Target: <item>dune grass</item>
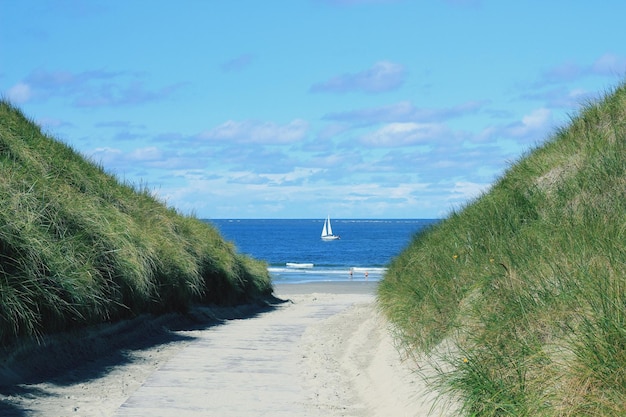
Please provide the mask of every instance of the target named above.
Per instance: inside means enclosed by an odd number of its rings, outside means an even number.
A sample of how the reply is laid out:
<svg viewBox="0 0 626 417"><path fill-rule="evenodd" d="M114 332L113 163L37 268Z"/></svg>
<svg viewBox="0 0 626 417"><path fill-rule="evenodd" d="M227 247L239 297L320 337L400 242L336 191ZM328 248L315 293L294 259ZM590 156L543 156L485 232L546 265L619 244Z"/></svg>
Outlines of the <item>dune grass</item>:
<svg viewBox="0 0 626 417"><path fill-rule="evenodd" d="M39 127L8 102L2 101L0 105L0 345L7 345L18 339L131 316L146 312L185 311L193 303L233 304L254 300L271 293L272 287L265 263L251 259L238 253L233 245L223 240L214 227L194 217L182 215L156 199L147 188L122 183L66 145L41 132Z"/></svg>
<svg viewBox="0 0 626 417"><path fill-rule="evenodd" d="M406 349L424 360L430 358L440 367L432 387L458 401L460 414L470 416L626 416L626 85L621 85L596 103L591 103L543 145L529 152L509 169L491 190L418 236L392 263L379 288L378 297L381 307L396 326Z"/></svg>

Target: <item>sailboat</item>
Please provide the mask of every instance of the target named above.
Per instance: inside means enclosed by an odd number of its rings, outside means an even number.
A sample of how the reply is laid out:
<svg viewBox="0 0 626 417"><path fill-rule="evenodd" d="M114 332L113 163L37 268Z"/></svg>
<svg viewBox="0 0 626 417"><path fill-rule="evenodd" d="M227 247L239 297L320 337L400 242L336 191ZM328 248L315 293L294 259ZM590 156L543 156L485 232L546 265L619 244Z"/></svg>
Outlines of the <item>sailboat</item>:
<svg viewBox="0 0 626 417"><path fill-rule="evenodd" d="M327 241L340 239L340 235L333 235L331 224L329 216L328 216L324 223L324 224L321 235L321 239Z"/></svg>

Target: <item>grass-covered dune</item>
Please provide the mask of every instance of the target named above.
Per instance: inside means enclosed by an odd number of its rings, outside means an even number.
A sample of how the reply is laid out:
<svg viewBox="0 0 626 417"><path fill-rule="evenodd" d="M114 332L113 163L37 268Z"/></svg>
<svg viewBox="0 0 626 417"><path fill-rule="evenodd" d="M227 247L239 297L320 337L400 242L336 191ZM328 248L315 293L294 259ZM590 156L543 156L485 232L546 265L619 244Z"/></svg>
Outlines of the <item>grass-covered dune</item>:
<svg viewBox="0 0 626 417"><path fill-rule="evenodd" d="M489 191L414 239L406 249L394 259L378 290L379 304L396 326L404 346L420 361L430 361L438 368L432 387L457 400L461 416L626 416L626 85L621 85L598 102L589 104L565 127L510 167Z"/></svg>
<svg viewBox="0 0 626 417"><path fill-rule="evenodd" d="M272 292L271 282L265 264L237 253L232 244L224 241L214 227L193 217L181 215L153 197L149 190L122 183L66 145L42 133L40 128L9 103L3 100L0 104L0 345L7 345L19 339L65 330L89 324L111 321L139 314L186 310L193 303L234 304L258 299Z"/></svg>

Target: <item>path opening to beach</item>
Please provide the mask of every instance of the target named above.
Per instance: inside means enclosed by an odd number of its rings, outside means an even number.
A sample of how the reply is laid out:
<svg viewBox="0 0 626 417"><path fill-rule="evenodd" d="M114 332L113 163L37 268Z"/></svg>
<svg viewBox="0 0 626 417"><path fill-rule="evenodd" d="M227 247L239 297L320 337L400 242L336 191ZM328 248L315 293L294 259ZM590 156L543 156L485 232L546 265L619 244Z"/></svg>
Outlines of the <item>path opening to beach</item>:
<svg viewBox="0 0 626 417"><path fill-rule="evenodd" d="M126 417L139 416L262 416L424 416L430 411L433 398L427 393L411 362L402 360L395 346L386 322L377 311L375 304L375 282L309 283L277 285L275 300L266 306L249 306L237 309L197 309L187 316L154 318L100 329L100 343L113 345L109 351L102 348L76 366L53 367L37 377L33 375L2 388L2 415L24 416L65 415ZM39 362L69 360L68 356L98 342L98 337L93 334L93 340L80 342L67 340L40 354Z"/></svg>

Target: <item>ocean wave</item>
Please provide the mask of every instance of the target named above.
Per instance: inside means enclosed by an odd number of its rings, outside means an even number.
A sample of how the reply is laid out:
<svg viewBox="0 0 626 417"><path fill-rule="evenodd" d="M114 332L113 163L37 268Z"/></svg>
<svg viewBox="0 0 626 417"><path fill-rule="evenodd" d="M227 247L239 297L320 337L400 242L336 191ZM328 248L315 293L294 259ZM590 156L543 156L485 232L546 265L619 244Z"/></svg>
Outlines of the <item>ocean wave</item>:
<svg viewBox="0 0 626 417"><path fill-rule="evenodd" d="M284 265L289 268L296 268L300 269L307 268L313 268L315 264L311 263L302 263L288 262Z"/></svg>
<svg viewBox="0 0 626 417"><path fill-rule="evenodd" d="M300 282L323 281L372 280L380 280L388 268L374 266L370 267L362 266L343 266L337 267L319 266L303 263L299 265L308 265L305 267L283 266L272 266L267 269L271 276L275 282ZM293 265L294 263L288 263Z"/></svg>
<svg viewBox="0 0 626 417"><path fill-rule="evenodd" d="M332 223L390 223L395 224L399 223L420 224L432 222L432 220L428 219L334 219Z"/></svg>

